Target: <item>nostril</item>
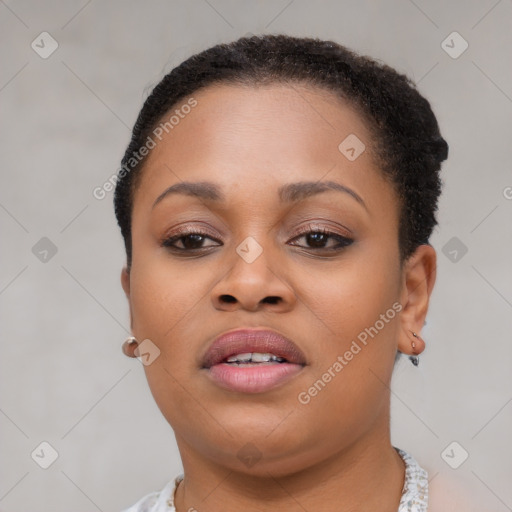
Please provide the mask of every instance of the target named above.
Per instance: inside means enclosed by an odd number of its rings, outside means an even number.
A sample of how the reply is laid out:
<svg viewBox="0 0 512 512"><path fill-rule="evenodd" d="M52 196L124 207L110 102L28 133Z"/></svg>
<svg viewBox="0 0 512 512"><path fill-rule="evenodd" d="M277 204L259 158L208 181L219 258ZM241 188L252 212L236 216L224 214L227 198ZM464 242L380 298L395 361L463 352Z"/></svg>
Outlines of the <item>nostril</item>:
<svg viewBox="0 0 512 512"><path fill-rule="evenodd" d="M238 302L238 300L233 296L228 294L224 294L219 296L219 300L221 303L228 304L234 304ZM260 305L262 303L272 304L274 305L280 303L282 300L282 298L278 296L268 296L266 297L260 301Z"/></svg>
<svg viewBox="0 0 512 512"><path fill-rule="evenodd" d="M232 303L236 302L236 300L233 296L229 295L222 295L221 297L220 295L220 300L227 303Z"/></svg>

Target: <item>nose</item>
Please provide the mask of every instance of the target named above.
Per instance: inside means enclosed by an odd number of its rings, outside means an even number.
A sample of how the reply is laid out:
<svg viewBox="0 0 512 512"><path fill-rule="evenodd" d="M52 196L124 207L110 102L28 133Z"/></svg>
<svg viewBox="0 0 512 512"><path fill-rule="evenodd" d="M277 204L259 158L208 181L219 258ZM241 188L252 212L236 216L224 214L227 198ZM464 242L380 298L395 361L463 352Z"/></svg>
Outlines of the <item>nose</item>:
<svg viewBox="0 0 512 512"><path fill-rule="evenodd" d="M211 296L214 307L219 310L228 311L244 310L253 312L264 310L275 312L285 312L291 310L295 306L297 298L292 288L286 281L285 277L280 270L284 265L273 256L270 250L266 249L253 261L243 258L243 253L234 252L229 268L220 281L213 287Z"/></svg>

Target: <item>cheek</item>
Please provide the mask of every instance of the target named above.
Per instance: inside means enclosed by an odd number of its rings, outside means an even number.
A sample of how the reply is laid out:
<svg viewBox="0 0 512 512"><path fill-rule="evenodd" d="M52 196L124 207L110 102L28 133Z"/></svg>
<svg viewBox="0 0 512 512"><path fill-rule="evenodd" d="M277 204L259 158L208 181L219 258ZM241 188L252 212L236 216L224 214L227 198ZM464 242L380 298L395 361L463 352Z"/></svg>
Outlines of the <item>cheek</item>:
<svg viewBox="0 0 512 512"><path fill-rule="evenodd" d="M178 333L197 318L193 314L200 305L201 299L205 300L212 276L204 266L197 266L197 272L179 265L172 265L167 261L155 258L151 261L145 262L140 260L132 267L131 284L131 299L135 336L143 336L162 343L168 338L172 338L177 331Z"/></svg>
<svg viewBox="0 0 512 512"><path fill-rule="evenodd" d="M301 395L302 403L297 405L297 412L294 416L294 420L300 418L305 426L314 421L316 432L315 449L322 447L327 451L337 445L341 446L350 444L365 431L371 428L379 419L389 403L389 389L385 384L387 377L382 370L373 369L376 374L370 373L368 364L357 356L338 373L333 372L334 376L325 385L321 383L327 381L326 374L320 374Z"/></svg>
<svg viewBox="0 0 512 512"><path fill-rule="evenodd" d="M326 439L332 436L332 432L338 432L340 443L361 434L360 429L373 424L379 418L389 401L389 390L386 384L391 378L396 348L396 334L398 327L398 314L393 307L399 297L394 275L390 272L390 261L382 255L374 259L363 256L326 277L309 273L302 282L301 293L308 306L305 310L308 320L309 337L316 340L311 378L301 390L301 396L297 397L298 411L304 413L304 423L309 418L321 419L320 444L331 445ZM316 333L325 333L314 337L316 324Z"/></svg>
<svg viewBox="0 0 512 512"><path fill-rule="evenodd" d="M398 255L391 251L374 252L361 247L341 261L339 265L331 266L328 272L324 269L312 266L300 272L301 278L294 283L296 294L307 307L308 318L331 337L339 337L340 342L344 343L357 337L359 333L374 325L381 315L386 313L399 298L399 273L394 272ZM391 320L396 317L393 309L386 319ZM386 326L392 322L386 322Z"/></svg>

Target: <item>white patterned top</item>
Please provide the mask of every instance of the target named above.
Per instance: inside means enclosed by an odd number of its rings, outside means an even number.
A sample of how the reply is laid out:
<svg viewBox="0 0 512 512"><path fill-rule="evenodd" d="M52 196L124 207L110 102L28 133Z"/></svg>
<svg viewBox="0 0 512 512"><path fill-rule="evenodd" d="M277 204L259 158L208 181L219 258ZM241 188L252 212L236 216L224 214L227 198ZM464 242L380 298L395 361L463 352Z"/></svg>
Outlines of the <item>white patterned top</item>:
<svg viewBox="0 0 512 512"><path fill-rule="evenodd" d="M395 448L404 461L405 465L405 479L401 498L397 512L427 512L428 498L428 475L427 471L420 467L416 460L408 453L396 447ZM121 512L176 512L174 505L174 495L179 483L183 480L183 474L180 474L173 480L169 482L161 491L148 494L132 506Z"/></svg>

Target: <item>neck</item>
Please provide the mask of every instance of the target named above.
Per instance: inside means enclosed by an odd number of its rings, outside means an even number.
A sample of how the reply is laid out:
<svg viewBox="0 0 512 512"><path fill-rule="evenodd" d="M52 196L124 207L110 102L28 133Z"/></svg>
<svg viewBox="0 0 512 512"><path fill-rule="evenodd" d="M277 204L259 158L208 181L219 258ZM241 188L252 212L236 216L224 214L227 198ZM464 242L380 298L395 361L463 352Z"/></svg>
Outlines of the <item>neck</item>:
<svg viewBox="0 0 512 512"><path fill-rule="evenodd" d="M177 512L208 510L210 512L232 512L242 510L246 512L284 510L288 511L321 510L370 511L397 512L405 477L404 462L389 441L389 437L370 433L348 447L317 463L283 476L274 476L271 471L257 476L237 471L200 456L186 445L182 438L177 438L183 462L185 478L177 489L175 503Z"/></svg>

